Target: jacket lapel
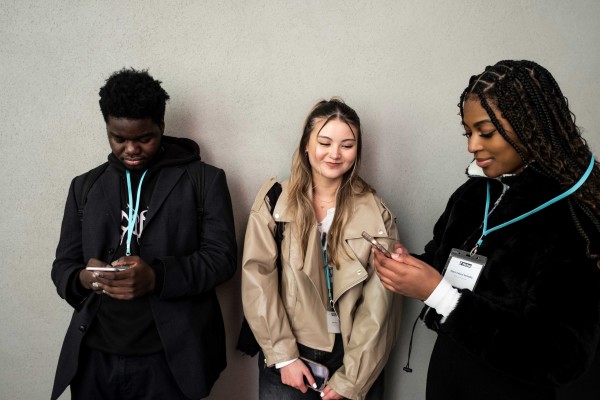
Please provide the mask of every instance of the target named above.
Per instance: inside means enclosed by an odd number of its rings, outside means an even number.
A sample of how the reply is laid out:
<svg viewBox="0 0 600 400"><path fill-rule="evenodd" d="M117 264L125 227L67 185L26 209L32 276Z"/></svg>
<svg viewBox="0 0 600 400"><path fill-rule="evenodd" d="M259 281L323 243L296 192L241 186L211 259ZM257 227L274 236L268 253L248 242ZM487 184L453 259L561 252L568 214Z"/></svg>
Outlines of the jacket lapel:
<svg viewBox="0 0 600 400"><path fill-rule="evenodd" d="M351 259L342 252L339 254L341 264L340 268L334 271L333 289L334 291L334 301L338 300L340 296L348 290L359 283L367 279L369 272L366 268L370 262L371 252L371 246L362 236L362 232L365 231L380 241L385 245L389 245L388 234L382 218L380 210L372 194L368 194L354 199L354 207L344 233L345 250L353 258Z"/></svg>
<svg viewBox="0 0 600 400"><path fill-rule="evenodd" d="M104 197L102 204L108 204L107 208L112 220L116 225L117 227L120 226L121 218L121 178L118 171L109 166L107 171L100 180L102 190L102 194Z"/></svg>
<svg viewBox="0 0 600 400"><path fill-rule="evenodd" d="M184 172L184 168L162 168L159 173L155 187L150 201L149 208L146 218L145 225L147 226L158 212L168 196Z"/></svg>
<svg viewBox="0 0 600 400"><path fill-rule="evenodd" d="M371 245L361 237L364 230L390 248L393 241L388 235L380 210L373 195L369 194L354 199L354 206L344 232L345 249L353 259L349 258L340 252L340 268L334 270L333 289L335 302L342 294L368 277L367 267L371 256ZM316 224L310 235L306 252L302 265L302 270L307 276L321 295L324 304L328 303L323 260L318 230ZM282 184L283 190L273 212L274 219L278 222L292 222L293 218L287 209L288 193L286 180ZM291 258L298 249L292 250L301 244L290 239ZM288 224L285 234L290 234L289 229L292 224Z"/></svg>
<svg viewBox="0 0 600 400"><path fill-rule="evenodd" d="M291 261L291 264L301 266L303 272L311 282L319 294L324 305L328 304L327 293L327 289L324 272L324 264L321 247L319 233L315 223L309 236L307 249L302 260L297 259L302 252L300 248L301 244L298 240L292 239L288 239L289 247L289 257L286 258ZM281 182L282 188L282 192L278 200L273 213L274 221L287 223L284 231L284 235L291 235L295 225L293 222L293 216L287 207L289 195L288 189L288 181Z"/></svg>

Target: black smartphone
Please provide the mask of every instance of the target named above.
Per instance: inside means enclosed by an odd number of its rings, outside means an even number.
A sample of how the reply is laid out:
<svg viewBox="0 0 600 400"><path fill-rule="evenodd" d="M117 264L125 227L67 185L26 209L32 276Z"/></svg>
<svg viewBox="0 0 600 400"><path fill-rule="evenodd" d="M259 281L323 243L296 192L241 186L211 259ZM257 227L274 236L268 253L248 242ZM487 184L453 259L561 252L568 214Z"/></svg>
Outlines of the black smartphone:
<svg viewBox="0 0 600 400"><path fill-rule="evenodd" d="M327 367L323 365L303 357L299 358L308 366L315 381L317 388L313 387L307 383L307 387L316 391L322 391L325 387L328 381L329 372Z"/></svg>
<svg viewBox="0 0 600 400"><path fill-rule="evenodd" d="M391 253L380 243L374 238L366 232L364 230L362 233L362 237L366 240L373 246L374 246L383 253L386 257L391 258Z"/></svg>

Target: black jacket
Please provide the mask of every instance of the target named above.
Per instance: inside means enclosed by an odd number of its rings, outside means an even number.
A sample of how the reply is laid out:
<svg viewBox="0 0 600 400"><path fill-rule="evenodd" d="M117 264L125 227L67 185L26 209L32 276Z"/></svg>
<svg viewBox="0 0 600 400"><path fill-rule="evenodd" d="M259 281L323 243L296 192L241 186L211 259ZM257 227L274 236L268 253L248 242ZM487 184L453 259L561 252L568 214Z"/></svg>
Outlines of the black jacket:
<svg viewBox="0 0 600 400"><path fill-rule="evenodd" d="M433 310L426 315L426 322L429 327L448 337L492 368L530 384L553 387L572 381L581 374L591 362L600 336L600 271L595 262L586 257L585 243L578 232L572 219L567 198L560 201L533 215L488 235L477 253L488 258L474 291L464 290L456 307L441 325L441 317ZM498 180L483 178L471 178L452 195L443 214L435 226L433 240L427 245L421 258L441 271L452 248L471 250L480 236L485 206L487 181L491 184L491 205L502 192L502 185ZM528 167L520 174L502 179L510 187L496 209L489 217L488 228L496 226L533 209L562 192L554 183ZM590 224L585 216L578 214L583 224ZM599 243L599 237L591 237L592 243Z"/></svg>
<svg viewBox="0 0 600 400"><path fill-rule="evenodd" d="M202 226L202 238L198 237L194 188L184 168L180 166L166 166L160 169L153 192L143 234L140 240L140 257L149 263L163 263L162 285L150 297L151 308L169 366L178 384L185 395L193 399L205 398L226 364L224 327L219 304L215 292L215 287L232 277L235 271L237 252L231 201L224 172L216 167L205 165L204 214ZM119 245L120 211L120 186L121 172L109 165L91 189L87 197L83 222L79 221L78 210L85 174L72 180L66 204L60 238L52 271L52 277L60 296L75 308L71 322L68 328L59 360L51 399L57 399L72 380L77 370L79 354L83 337L94 320L99 304L99 296L92 292L83 300L71 296L70 282L91 257L108 261Z"/></svg>

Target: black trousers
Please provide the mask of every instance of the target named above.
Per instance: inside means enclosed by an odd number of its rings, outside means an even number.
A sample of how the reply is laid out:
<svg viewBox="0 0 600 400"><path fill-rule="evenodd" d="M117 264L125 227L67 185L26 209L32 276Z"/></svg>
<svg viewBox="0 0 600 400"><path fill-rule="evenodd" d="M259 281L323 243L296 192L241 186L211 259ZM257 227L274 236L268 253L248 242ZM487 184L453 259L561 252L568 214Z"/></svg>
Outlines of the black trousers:
<svg viewBox="0 0 600 400"><path fill-rule="evenodd" d="M181 392L170 371L163 352L145 356L122 356L110 354L84 347L81 354L78 372L71 384L71 399L76 400L161 400L165 399L182 400L190 400Z"/></svg>
<svg viewBox="0 0 600 400"><path fill-rule="evenodd" d="M515 379L491 368L477 358L465 351L463 347L444 335L438 335L431 357L428 371L426 396L426 400L557 400L555 389L546 387L535 386Z"/></svg>

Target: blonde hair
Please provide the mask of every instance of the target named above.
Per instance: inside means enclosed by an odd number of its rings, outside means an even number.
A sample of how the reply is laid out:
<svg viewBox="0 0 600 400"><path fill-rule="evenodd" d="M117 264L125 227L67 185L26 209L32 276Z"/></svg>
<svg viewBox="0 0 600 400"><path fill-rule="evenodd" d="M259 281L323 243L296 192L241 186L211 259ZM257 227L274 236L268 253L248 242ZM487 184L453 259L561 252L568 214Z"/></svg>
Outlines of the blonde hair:
<svg viewBox="0 0 600 400"><path fill-rule="evenodd" d="M288 207L295 216L298 238L301 242L301 248L305 251L308 245L308 241L311 231L315 227L316 217L311 198L313 186L312 169L305 150L313 130L318 121L325 121L321 129L329 122L333 120L339 120L348 124L355 136L357 148L357 155L353 166L343 175L341 184L336 193L336 210L327 240L327 250L329 263L339 268L339 260L342 254L349 258L353 258L343 246L343 232L353 208L353 197L375 192L374 189L358 175L361 158L362 143L361 136L360 119L354 110L344 103L341 98L333 97L328 101L324 100L320 101L312 108L305 121L303 132L298 148L294 154L289 182L289 192Z"/></svg>

